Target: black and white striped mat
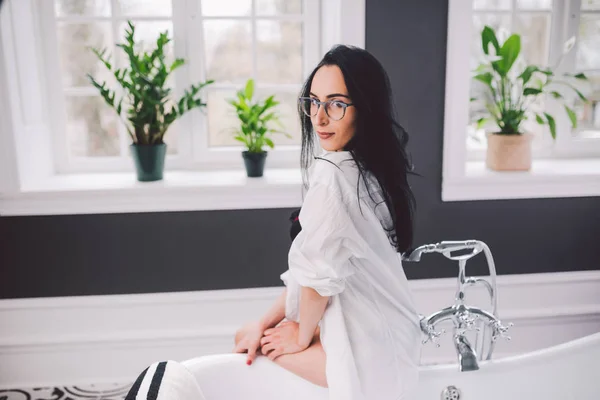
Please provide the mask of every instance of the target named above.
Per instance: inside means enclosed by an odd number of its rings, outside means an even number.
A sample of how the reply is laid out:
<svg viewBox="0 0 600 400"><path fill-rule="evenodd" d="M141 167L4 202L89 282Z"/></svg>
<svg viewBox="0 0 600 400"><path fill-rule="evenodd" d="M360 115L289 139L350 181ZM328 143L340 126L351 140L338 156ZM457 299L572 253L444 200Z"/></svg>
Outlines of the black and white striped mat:
<svg viewBox="0 0 600 400"><path fill-rule="evenodd" d="M133 384L130 390L124 400L204 400L204 397L193 375L181 364L175 361L170 360L153 363L141 373Z"/></svg>

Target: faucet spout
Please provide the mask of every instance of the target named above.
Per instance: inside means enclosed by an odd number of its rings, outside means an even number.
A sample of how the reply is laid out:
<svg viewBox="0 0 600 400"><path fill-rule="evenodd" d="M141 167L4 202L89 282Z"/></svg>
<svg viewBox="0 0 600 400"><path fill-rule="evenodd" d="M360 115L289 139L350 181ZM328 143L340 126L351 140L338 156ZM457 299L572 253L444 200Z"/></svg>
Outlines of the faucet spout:
<svg viewBox="0 0 600 400"><path fill-rule="evenodd" d="M461 335L454 335L454 342L458 357L460 369L461 372L474 371L479 369L476 352L475 352L465 336Z"/></svg>

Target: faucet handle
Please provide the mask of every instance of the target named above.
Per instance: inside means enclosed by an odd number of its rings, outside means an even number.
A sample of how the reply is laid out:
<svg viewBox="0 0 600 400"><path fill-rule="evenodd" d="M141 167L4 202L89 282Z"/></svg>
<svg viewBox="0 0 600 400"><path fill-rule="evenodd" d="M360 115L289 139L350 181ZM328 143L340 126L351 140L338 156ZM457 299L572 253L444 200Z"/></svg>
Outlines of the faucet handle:
<svg viewBox="0 0 600 400"><path fill-rule="evenodd" d="M471 313L467 311L462 311L457 316L460 328L456 329L457 334L464 335L468 331L477 330L475 331L480 331L481 329L480 327L476 327L475 325L479 318L479 315Z"/></svg>
<svg viewBox="0 0 600 400"><path fill-rule="evenodd" d="M434 343L439 349L440 345L438 342L440 336L446 332L445 329L441 329L441 331L435 331L434 327L432 325L426 324L423 329L424 329L426 334L427 334L427 338L421 342L423 343L421 344L425 344L429 341L433 343Z"/></svg>
<svg viewBox="0 0 600 400"><path fill-rule="evenodd" d="M507 325L502 325L501 321L499 320L494 320L491 324L493 328L492 339L493 343L494 342L500 337L510 341L511 337L507 335L507 333L508 329L514 325L512 322Z"/></svg>

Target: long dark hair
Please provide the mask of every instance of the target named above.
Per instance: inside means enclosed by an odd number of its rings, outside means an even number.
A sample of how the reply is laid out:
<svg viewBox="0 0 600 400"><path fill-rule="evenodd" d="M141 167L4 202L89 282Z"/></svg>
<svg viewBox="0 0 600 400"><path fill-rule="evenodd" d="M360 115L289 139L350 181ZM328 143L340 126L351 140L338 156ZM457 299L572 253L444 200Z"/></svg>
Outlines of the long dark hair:
<svg viewBox="0 0 600 400"><path fill-rule="evenodd" d="M382 191L383 198L391 215L392 226L384 227L388 232L392 244L399 253L407 252L413 244L413 221L416 206L414 196L406 176L414 170L406 150L409 135L396 120L389 78L381 63L372 55L364 49L345 45L337 45L327 52L305 82L301 92L301 97L308 97L314 76L320 67L334 65L339 67L343 75L351 100L356 108L356 132L343 150L349 151L359 170L359 185L361 176L372 198L366 175L371 174L377 181ZM307 171L314 157L314 132L310 117L306 116L299 107L298 111L300 116L302 129L302 140L301 161L304 185L308 182Z"/></svg>

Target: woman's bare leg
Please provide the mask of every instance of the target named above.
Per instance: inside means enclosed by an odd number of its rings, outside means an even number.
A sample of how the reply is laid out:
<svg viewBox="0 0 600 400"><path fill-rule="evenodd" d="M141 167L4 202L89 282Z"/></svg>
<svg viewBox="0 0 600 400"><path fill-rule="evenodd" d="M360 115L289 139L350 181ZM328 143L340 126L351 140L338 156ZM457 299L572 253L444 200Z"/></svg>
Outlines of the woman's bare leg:
<svg viewBox="0 0 600 400"><path fill-rule="evenodd" d="M301 352L290 354L285 354L278 357L273 362L291 372L321 387L327 388L326 374L325 371L326 355L322 347L320 339L320 328L317 327L313 340L307 349ZM257 352L257 356L265 357L259 348ZM235 338L235 345L242 338L237 336Z"/></svg>
<svg viewBox="0 0 600 400"><path fill-rule="evenodd" d="M308 348L300 352L292 354L285 354L278 357L273 362L289 371L321 387L328 388L327 383L325 370L326 362L326 355L321 344L319 332L319 327L316 332L311 343ZM260 353L262 357L265 357Z"/></svg>

